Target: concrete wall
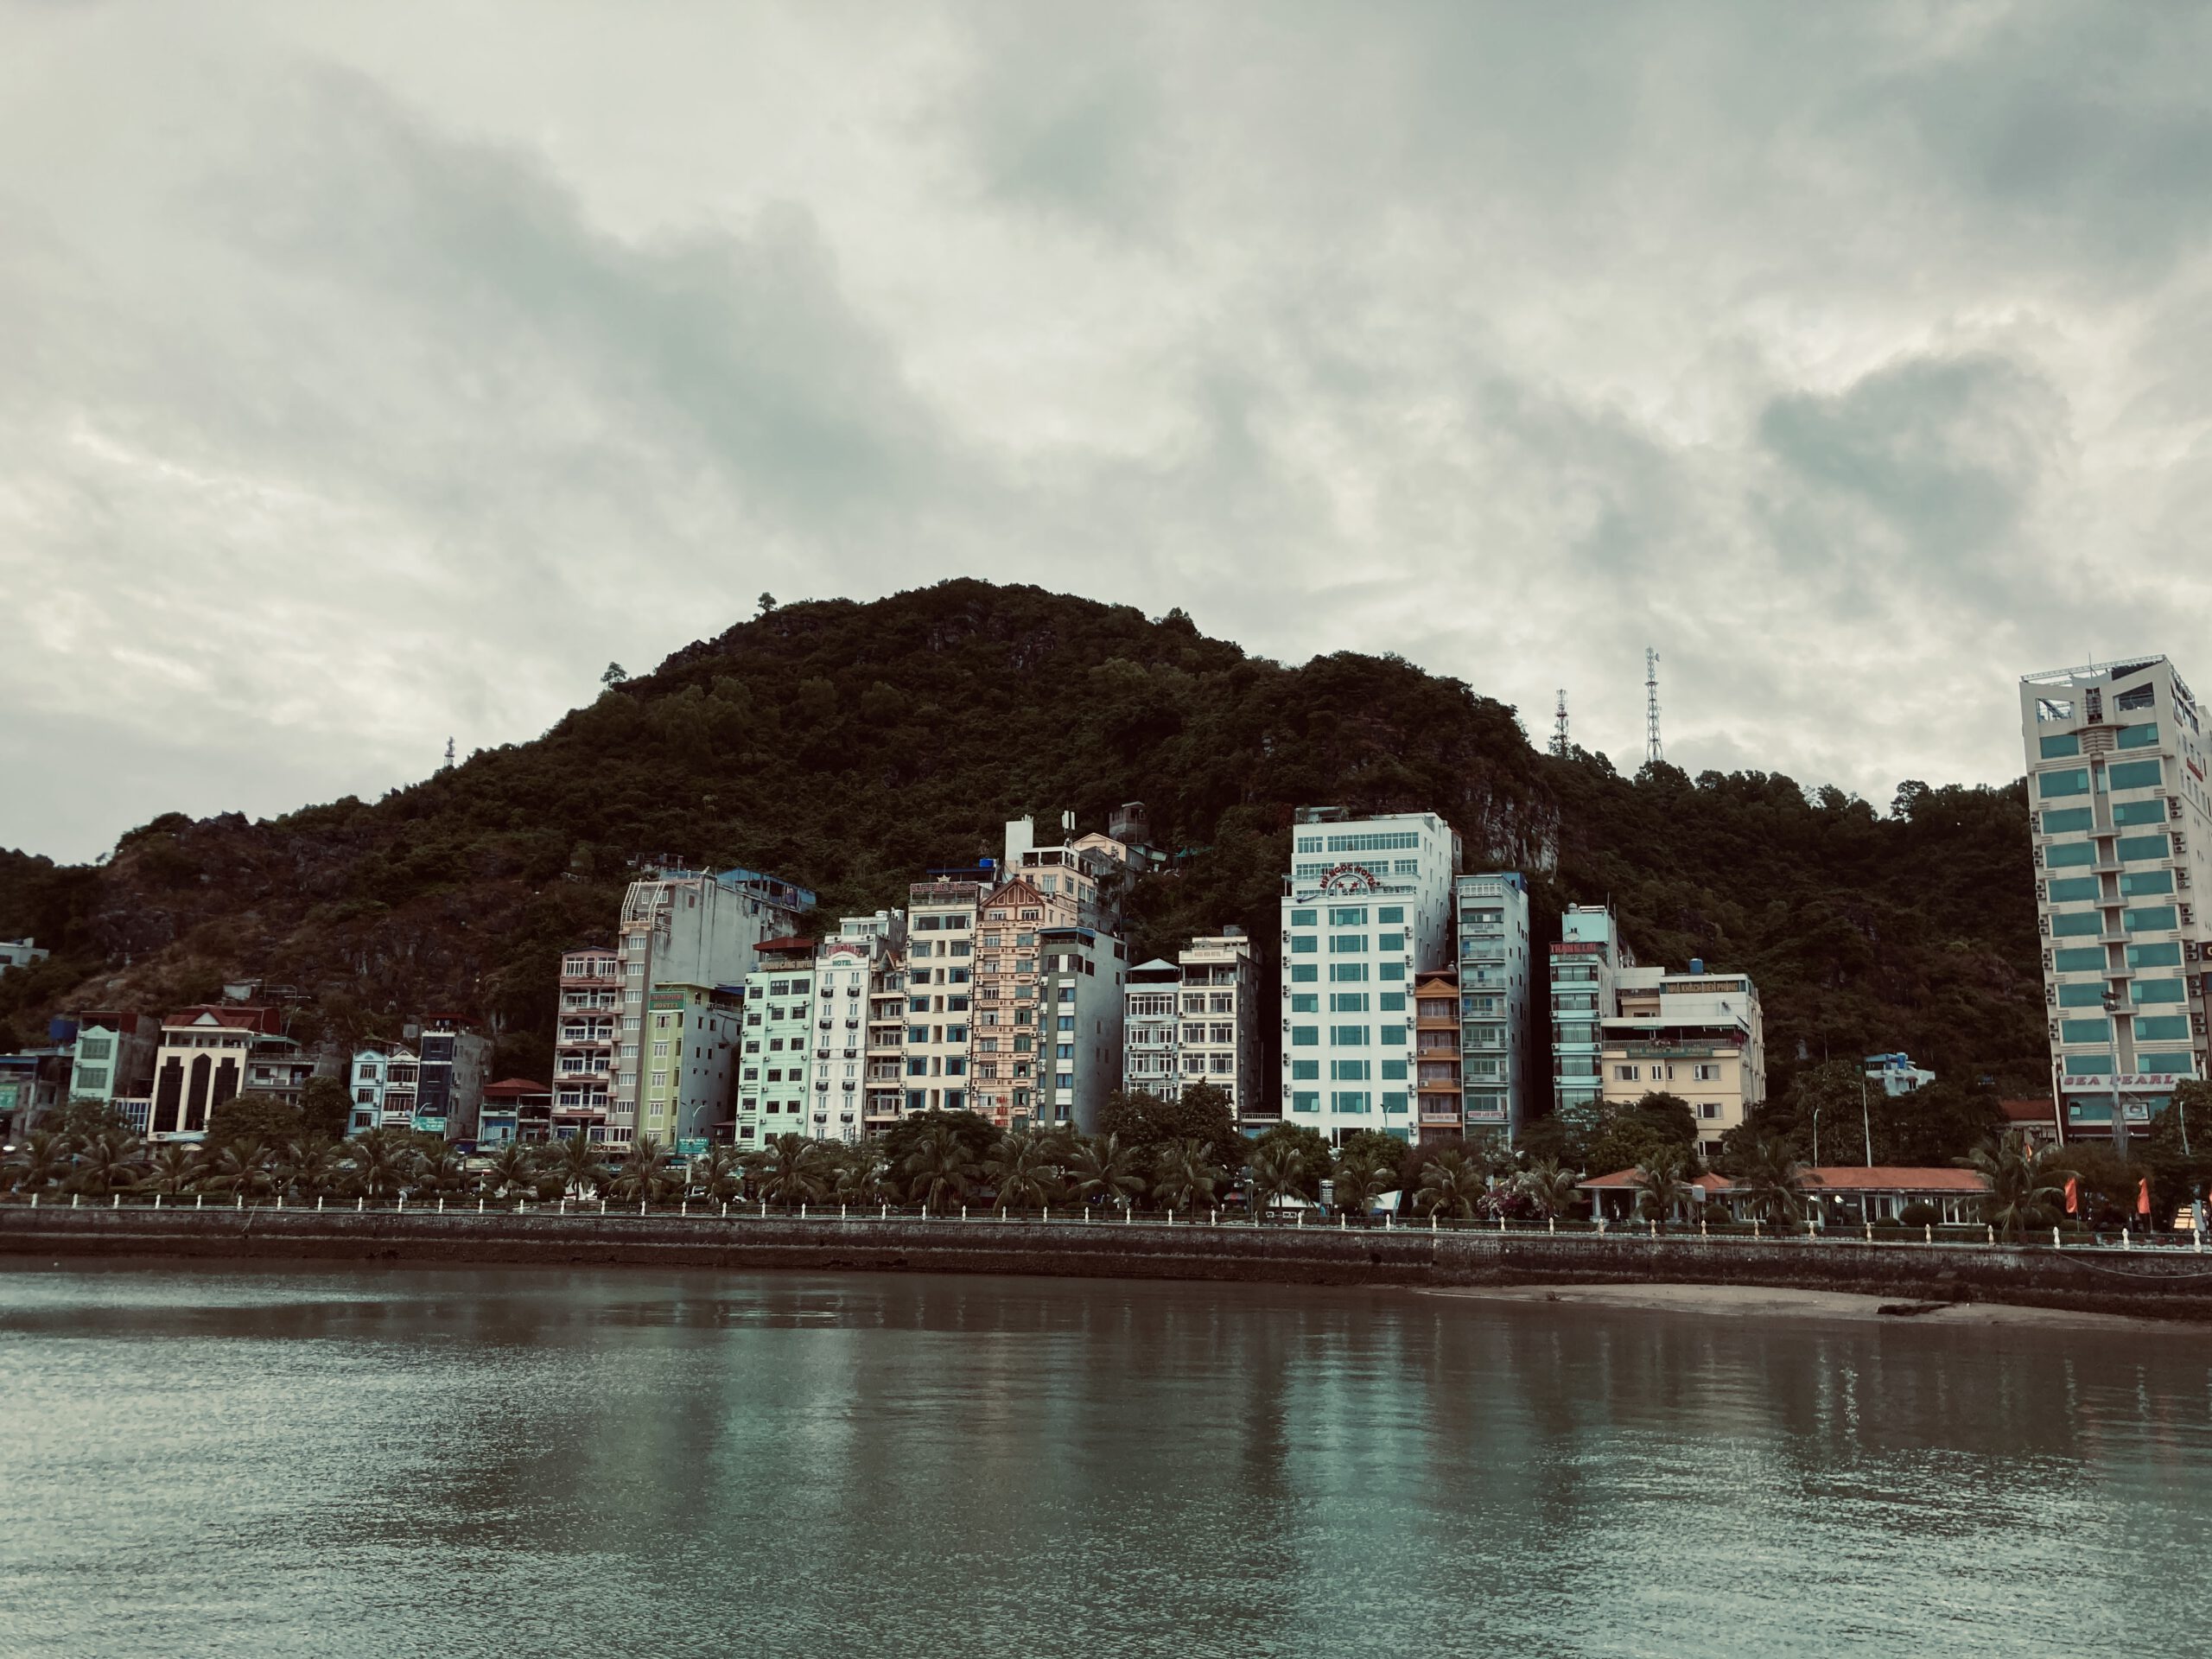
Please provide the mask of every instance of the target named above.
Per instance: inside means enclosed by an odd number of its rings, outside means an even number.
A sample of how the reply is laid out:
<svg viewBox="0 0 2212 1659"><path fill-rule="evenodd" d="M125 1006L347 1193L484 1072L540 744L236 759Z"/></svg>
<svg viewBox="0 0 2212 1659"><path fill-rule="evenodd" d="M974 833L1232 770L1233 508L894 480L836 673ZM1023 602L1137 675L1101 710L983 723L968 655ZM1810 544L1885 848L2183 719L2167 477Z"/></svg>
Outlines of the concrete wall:
<svg viewBox="0 0 2212 1659"><path fill-rule="evenodd" d="M457 1211L454 1212L61 1207L0 1207L0 1254L345 1259L418 1262L642 1263L734 1269L901 1270L1310 1283L1437 1286L1560 1282L1732 1283L1849 1291L1913 1300L1977 1300L2212 1320L2212 1256L2190 1252L1652 1237L1305 1228L937 1220L734 1217Z"/></svg>

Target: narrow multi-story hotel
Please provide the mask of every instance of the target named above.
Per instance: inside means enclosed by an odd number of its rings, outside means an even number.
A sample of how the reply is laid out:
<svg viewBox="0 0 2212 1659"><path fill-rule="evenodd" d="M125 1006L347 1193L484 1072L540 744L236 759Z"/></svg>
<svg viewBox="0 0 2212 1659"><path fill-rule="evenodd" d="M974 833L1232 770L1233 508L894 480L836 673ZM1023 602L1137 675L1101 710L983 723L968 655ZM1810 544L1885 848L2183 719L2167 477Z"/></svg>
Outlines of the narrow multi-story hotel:
<svg viewBox="0 0 2212 1659"><path fill-rule="evenodd" d="M1125 947L1118 938L1085 925L1040 928L1038 938L1037 1066L1033 1110L1026 1116L1015 1108L1011 1127L1071 1128L1085 1135L1094 1134L1109 1096L1120 1086L1127 965Z"/></svg>
<svg viewBox="0 0 2212 1659"><path fill-rule="evenodd" d="M2202 908L2212 869L2212 793L2208 793L2208 750L2196 701L2166 657L2153 655L2024 677L2020 694L2053 1084L2064 1135L2113 1136L2144 1128L2169 1103L2177 1083L2208 1075L2207 1014L2212 1014L2212 931Z"/></svg>
<svg viewBox="0 0 2212 1659"><path fill-rule="evenodd" d="M1455 883L1461 1060L1460 1075L1465 1133L1470 1138L1516 1143L1531 1108L1528 1026L1533 963L1529 901L1525 878L1516 871L1463 874Z"/></svg>
<svg viewBox="0 0 2212 1659"><path fill-rule="evenodd" d="M1765 1096L1765 1066L1762 1010L1756 988L1747 975L1708 971L1701 960L1692 960L1688 973L1675 974L1659 968L1625 966L1614 976L1614 1006L1600 1019L1604 1102L1629 1104L1650 1093L1670 1094L1688 1103L1695 1118L1700 1154L1709 1160L1719 1153L1722 1135L1740 1125Z"/></svg>
<svg viewBox="0 0 2212 1659"><path fill-rule="evenodd" d="M1063 889L1050 894L1027 878L1014 878L984 897L978 925L973 1005L970 1108L1003 1128L1035 1118L1039 1072L1039 973L1042 935L1047 930L1078 926L1079 896Z"/></svg>
<svg viewBox="0 0 2212 1659"><path fill-rule="evenodd" d="M1562 938L1550 946L1550 977L1554 1110L1564 1124L1584 1131L1596 1125L1603 1096L1603 1033L1599 1021L1615 1011L1615 977L1623 968L1635 966L1635 958L1620 938L1618 923L1608 906L1569 906L1562 918Z"/></svg>
<svg viewBox="0 0 2212 1659"><path fill-rule="evenodd" d="M815 968L815 1017L811 1051L810 1101L807 1132L815 1139L851 1144L867 1134L867 1070L870 1063L870 1027L876 999L887 990L887 976L894 976L905 938L905 917L899 911L880 911L870 916L844 918L836 933L823 938L817 947Z"/></svg>
<svg viewBox="0 0 2212 1659"><path fill-rule="evenodd" d="M816 1016L814 991L817 941L810 938L792 937L762 942L757 948L759 964L746 979L743 1004L743 1035L734 1121L734 1140L740 1147L755 1147L783 1134L811 1135L810 1096L812 1069L810 1060Z"/></svg>
<svg viewBox="0 0 2212 1659"><path fill-rule="evenodd" d="M1142 1092L1163 1100L1175 1100L1180 1090L1179 1038L1182 971L1179 963L1156 957L1130 969L1124 983L1122 1087L1131 1092Z"/></svg>
<svg viewBox="0 0 2212 1659"><path fill-rule="evenodd" d="M1403 814L1352 820L1337 808L1301 808L1293 830L1293 863L1281 899L1284 1045L1280 1089L1287 1121L1315 1128L1333 1141L1361 1129L1377 1129L1409 1141L1414 1135L1413 1013L1408 1003L1416 974L1443 966L1449 950L1454 880L1462 858L1459 834L1434 813Z"/></svg>
<svg viewBox="0 0 2212 1659"><path fill-rule="evenodd" d="M251 1057L264 1040L283 1043L281 1012L276 1007L226 1005L201 1005L170 1014L163 1020L147 1118L149 1141L204 1141L209 1116L217 1107L245 1090Z"/></svg>
<svg viewBox="0 0 2212 1659"><path fill-rule="evenodd" d="M1240 1127L1255 1134L1281 1121L1282 1105L1277 1092L1261 1075L1262 1020L1268 1016L1270 1002L1262 1001L1258 965L1250 939L1239 926L1227 925L1217 935L1195 938L1177 954L1182 989L1178 1055L1183 1084L1203 1082L1222 1089Z"/></svg>
<svg viewBox="0 0 2212 1659"><path fill-rule="evenodd" d="M984 885L963 872L910 885L903 1003L877 1001L871 1039L872 1082L882 1090L886 1035L896 1042L904 1113L969 1109L972 1001L975 993L976 946ZM896 1007L900 1024L894 1033L886 1032L880 1022L886 1006ZM893 1121L871 1113L871 1122L880 1130Z"/></svg>
<svg viewBox="0 0 2212 1659"><path fill-rule="evenodd" d="M1414 984L1417 1110L1420 1139L1434 1142L1463 1135L1465 1117L1462 1093L1462 1039L1458 969L1451 966L1419 975Z"/></svg>

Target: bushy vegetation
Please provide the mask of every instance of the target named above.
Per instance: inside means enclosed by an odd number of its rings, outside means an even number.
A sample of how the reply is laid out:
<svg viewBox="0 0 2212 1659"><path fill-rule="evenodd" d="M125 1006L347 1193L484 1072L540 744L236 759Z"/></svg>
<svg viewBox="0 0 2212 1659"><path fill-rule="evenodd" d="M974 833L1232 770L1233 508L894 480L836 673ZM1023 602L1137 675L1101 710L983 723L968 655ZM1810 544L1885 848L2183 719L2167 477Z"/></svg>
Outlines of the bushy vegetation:
<svg viewBox="0 0 2212 1659"><path fill-rule="evenodd" d="M918 873L998 853L1002 821L1027 811L1099 828L1119 802L1141 798L1173 864L1129 896L1132 960L1168 952L1189 934L1241 923L1273 966L1276 902L1296 804L1438 810L1462 832L1469 866L1531 872L1540 950L1564 903L1611 899L1644 960L1749 969L1762 987L1776 1092L1800 1064L1904 1046L1947 1077L2022 1087L2042 1077L2043 1027L2024 790L1901 786L1888 809L1762 772L1689 775L1662 765L1629 779L1586 753L1557 760L1530 747L1510 708L1399 659L1339 653L1288 668L1202 636L1177 612L1162 618L1030 588L957 580L868 605L836 600L776 607L635 677L616 677L539 740L483 753L372 804L348 798L267 823L156 817L95 869L0 855L0 934L35 933L56 960L0 981L0 1019L27 1041L65 1004L182 1005L241 976L297 988L294 1037L355 1041L433 1005L466 1010L498 1028L501 1071L543 1075L559 949L607 938L632 862L664 855L770 870L816 888L831 914L899 905Z"/></svg>

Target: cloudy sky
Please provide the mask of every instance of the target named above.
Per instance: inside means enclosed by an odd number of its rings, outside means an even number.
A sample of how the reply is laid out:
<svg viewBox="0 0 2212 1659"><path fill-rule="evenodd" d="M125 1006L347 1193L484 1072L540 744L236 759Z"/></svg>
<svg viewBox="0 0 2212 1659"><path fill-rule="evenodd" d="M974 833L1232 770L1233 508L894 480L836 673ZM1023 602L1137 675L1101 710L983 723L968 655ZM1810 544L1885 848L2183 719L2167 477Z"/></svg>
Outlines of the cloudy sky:
<svg viewBox="0 0 2212 1659"><path fill-rule="evenodd" d="M531 737L591 693L610 658L638 668L751 612L754 594L871 596L968 573L1167 609L1285 660L1343 647L1397 652L1516 704L1541 740L1563 684L1581 742L1641 759L1643 647L1660 649L1669 759L1835 781L1885 804L1897 779L1997 780L2020 769L2011 680L2021 671L2157 648L2212 682L2212 558L2200 543L2212 479L2212 13L2096 5L1042 4L87 3L0 2L0 844L84 859L162 810L272 811L421 777L441 752Z"/></svg>

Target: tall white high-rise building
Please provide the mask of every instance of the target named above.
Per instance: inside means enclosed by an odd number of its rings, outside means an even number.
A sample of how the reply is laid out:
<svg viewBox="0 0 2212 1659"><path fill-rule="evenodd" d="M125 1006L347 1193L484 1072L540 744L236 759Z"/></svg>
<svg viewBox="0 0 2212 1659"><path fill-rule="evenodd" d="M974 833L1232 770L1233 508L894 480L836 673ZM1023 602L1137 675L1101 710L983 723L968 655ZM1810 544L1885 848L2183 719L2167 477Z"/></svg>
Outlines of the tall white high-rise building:
<svg viewBox="0 0 2212 1659"><path fill-rule="evenodd" d="M2053 1082L2066 1135L2120 1135L2115 1119L2139 1130L2165 1106L2177 1081L2207 1076L2208 963L2212 936L2203 908L2212 870L2212 792L2208 792L2208 752L2197 702L2167 658L2153 655L2023 677L2020 691Z"/></svg>
<svg viewBox="0 0 2212 1659"><path fill-rule="evenodd" d="M1286 1121L1315 1128L1334 1141L1361 1129L1379 1129L1402 1139L1413 1139L1412 1081L1415 1042L1409 1001L1414 975L1444 965L1450 946L1454 881L1461 860L1461 838L1433 812L1351 819L1336 808L1301 809L1293 831L1293 860L1281 899L1283 963L1281 1095Z"/></svg>

